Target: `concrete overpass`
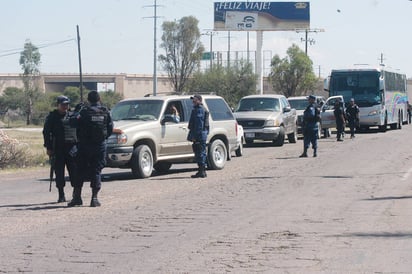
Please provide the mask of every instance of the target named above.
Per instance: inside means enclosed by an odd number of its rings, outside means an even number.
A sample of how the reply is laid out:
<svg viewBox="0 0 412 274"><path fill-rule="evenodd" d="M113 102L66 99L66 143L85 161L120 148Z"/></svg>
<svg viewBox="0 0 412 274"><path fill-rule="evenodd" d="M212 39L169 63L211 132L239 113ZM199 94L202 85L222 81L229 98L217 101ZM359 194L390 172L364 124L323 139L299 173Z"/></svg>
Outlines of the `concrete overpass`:
<svg viewBox="0 0 412 274"><path fill-rule="evenodd" d="M90 90L97 90L102 91L110 89L121 94L126 98L137 97L143 96L149 93L153 94L153 79L152 75L132 74L83 74L83 86ZM38 82L40 89L47 93L52 92L62 93L67 86L80 87L80 79L79 74L61 73L62 74L56 73L54 74L41 74L38 80ZM12 87L23 88L23 83L20 74L0 74L0 95L8 87ZM157 92L161 93L173 91L167 76L158 76Z"/></svg>

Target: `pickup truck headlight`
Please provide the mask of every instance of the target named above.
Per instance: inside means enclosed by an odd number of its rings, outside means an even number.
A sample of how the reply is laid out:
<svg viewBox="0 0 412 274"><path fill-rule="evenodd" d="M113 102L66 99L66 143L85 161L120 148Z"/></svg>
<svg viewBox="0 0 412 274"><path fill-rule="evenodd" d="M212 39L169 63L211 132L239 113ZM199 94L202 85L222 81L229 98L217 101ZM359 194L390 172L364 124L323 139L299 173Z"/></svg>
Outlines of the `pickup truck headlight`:
<svg viewBox="0 0 412 274"><path fill-rule="evenodd" d="M265 125L267 127L278 127L279 125L278 121L276 120L266 120Z"/></svg>
<svg viewBox="0 0 412 274"><path fill-rule="evenodd" d="M370 112L369 111L368 116L372 116L380 114L379 113L379 111L378 110L374 110Z"/></svg>
<svg viewBox="0 0 412 274"><path fill-rule="evenodd" d="M114 129L112 134L107 140L107 144L123 144L127 143L127 135L123 133L124 132L118 129Z"/></svg>

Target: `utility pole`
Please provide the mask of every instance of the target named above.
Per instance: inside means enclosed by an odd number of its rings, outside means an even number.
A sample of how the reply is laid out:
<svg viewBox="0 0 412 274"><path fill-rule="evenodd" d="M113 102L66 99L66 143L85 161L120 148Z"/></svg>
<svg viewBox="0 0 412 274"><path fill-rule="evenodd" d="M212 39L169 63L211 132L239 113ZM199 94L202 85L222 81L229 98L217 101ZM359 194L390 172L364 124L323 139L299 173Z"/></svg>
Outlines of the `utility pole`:
<svg viewBox="0 0 412 274"><path fill-rule="evenodd" d="M157 94L157 18L159 18L157 15L157 7L159 7L157 4L157 0L154 0L154 5L150 6L144 6L147 7L153 7L154 11L154 16L150 17L143 17L146 18L153 18L154 22L154 29L153 34L154 32L153 41L154 41L153 44L153 96L156 96Z"/></svg>
<svg viewBox="0 0 412 274"><path fill-rule="evenodd" d="M301 42L305 42L305 54L308 55L308 42L310 45L315 44L315 40L313 39L309 39L308 37L308 33L313 33L324 32L324 29L307 29L301 30L297 29L296 31L297 33L304 32L305 32L305 38L301 38Z"/></svg>
<svg viewBox="0 0 412 274"><path fill-rule="evenodd" d="M214 56L213 49L213 35L216 35L217 33L213 31L207 31L206 33L202 33L202 35L206 35L210 36L210 53L209 51L210 55L210 69L212 69Z"/></svg>
<svg viewBox="0 0 412 274"><path fill-rule="evenodd" d="M82 70L81 58L80 41L79 27L78 25L76 26L77 30L77 37L78 51L79 67L80 85L79 90L80 88L80 99L82 103L83 101L83 87Z"/></svg>
<svg viewBox="0 0 412 274"><path fill-rule="evenodd" d="M381 67L385 66L384 61L385 60L384 57L383 53L381 53L380 57L381 58L377 60L380 60L380 65Z"/></svg>

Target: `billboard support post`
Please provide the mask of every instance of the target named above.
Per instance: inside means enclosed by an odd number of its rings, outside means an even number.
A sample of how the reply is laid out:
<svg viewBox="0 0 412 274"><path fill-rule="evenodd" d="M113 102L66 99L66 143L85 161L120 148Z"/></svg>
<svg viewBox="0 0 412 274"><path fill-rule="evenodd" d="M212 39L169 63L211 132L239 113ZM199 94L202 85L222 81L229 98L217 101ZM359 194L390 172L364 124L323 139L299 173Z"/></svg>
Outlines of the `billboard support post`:
<svg viewBox="0 0 412 274"><path fill-rule="evenodd" d="M256 60L256 72L258 76L257 90L261 93L259 94L263 94L263 81L262 62L262 57L263 37L263 31L257 31L256 34L256 44L257 42L256 50L257 48L256 55L257 53Z"/></svg>

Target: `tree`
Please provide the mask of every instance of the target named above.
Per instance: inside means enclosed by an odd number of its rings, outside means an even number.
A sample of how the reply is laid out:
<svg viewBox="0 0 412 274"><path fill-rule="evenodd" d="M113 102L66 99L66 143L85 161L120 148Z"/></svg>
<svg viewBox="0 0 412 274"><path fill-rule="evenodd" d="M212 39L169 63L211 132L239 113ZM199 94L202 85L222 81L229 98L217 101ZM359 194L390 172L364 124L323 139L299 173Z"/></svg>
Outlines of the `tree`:
<svg viewBox="0 0 412 274"><path fill-rule="evenodd" d="M22 109L24 106L23 102L24 102L25 95L23 90L15 87L7 87L3 92L2 96L0 96L0 109L2 113L6 113L9 109L14 110Z"/></svg>
<svg viewBox="0 0 412 274"><path fill-rule="evenodd" d="M229 67L224 67L220 65L216 65L204 72L198 72L194 74L188 86L191 93L214 93L225 98L230 106L235 107L241 98L244 96L256 93L257 75L253 73L252 64L240 61Z"/></svg>
<svg viewBox="0 0 412 274"><path fill-rule="evenodd" d="M24 105L25 105L24 110L26 117L26 124L28 125L31 123L33 111L33 105L36 98L39 94L38 86L36 81L40 74L39 66L41 62L41 56L37 47L32 44L30 40L26 40L24 45L24 49L21 53L20 58L20 64L23 71L22 78L24 86L24 94L25 92Z"/></svg>
<svg viewBox="0 0 412 274"><path fill-rule="evenodd" d="M204 47L200 41L200 32L198 26L198 20L192 16L187 17L183 17L178 21L165 21L162 25L163 33L161 46L165 51L165 55L159 55L159 59L165 71L167 72L175 92L182 93L187 82L196 67L200 65L201 58L204 51Z"/></svg>
<svg viewBox="0 0 412 274"><path fill-rule="evenodd" d="M272 58L270 79L274 90L283 94L287 97L293 96L304 95L314 90L317 82L316 76L313 71L312 66L312 62L308 56L296 45L294 43L287 51L287 57L281 59L277 54Z"/></svg>
<svg viewBox="0 0 412 274"><path fill-rule="evenodd" d="M122 95L111 90L107 90L109 91L99 92L101 99L102 104L109 108L110 109L117 103L121 100L123 99L123 97Z"/></svg>

